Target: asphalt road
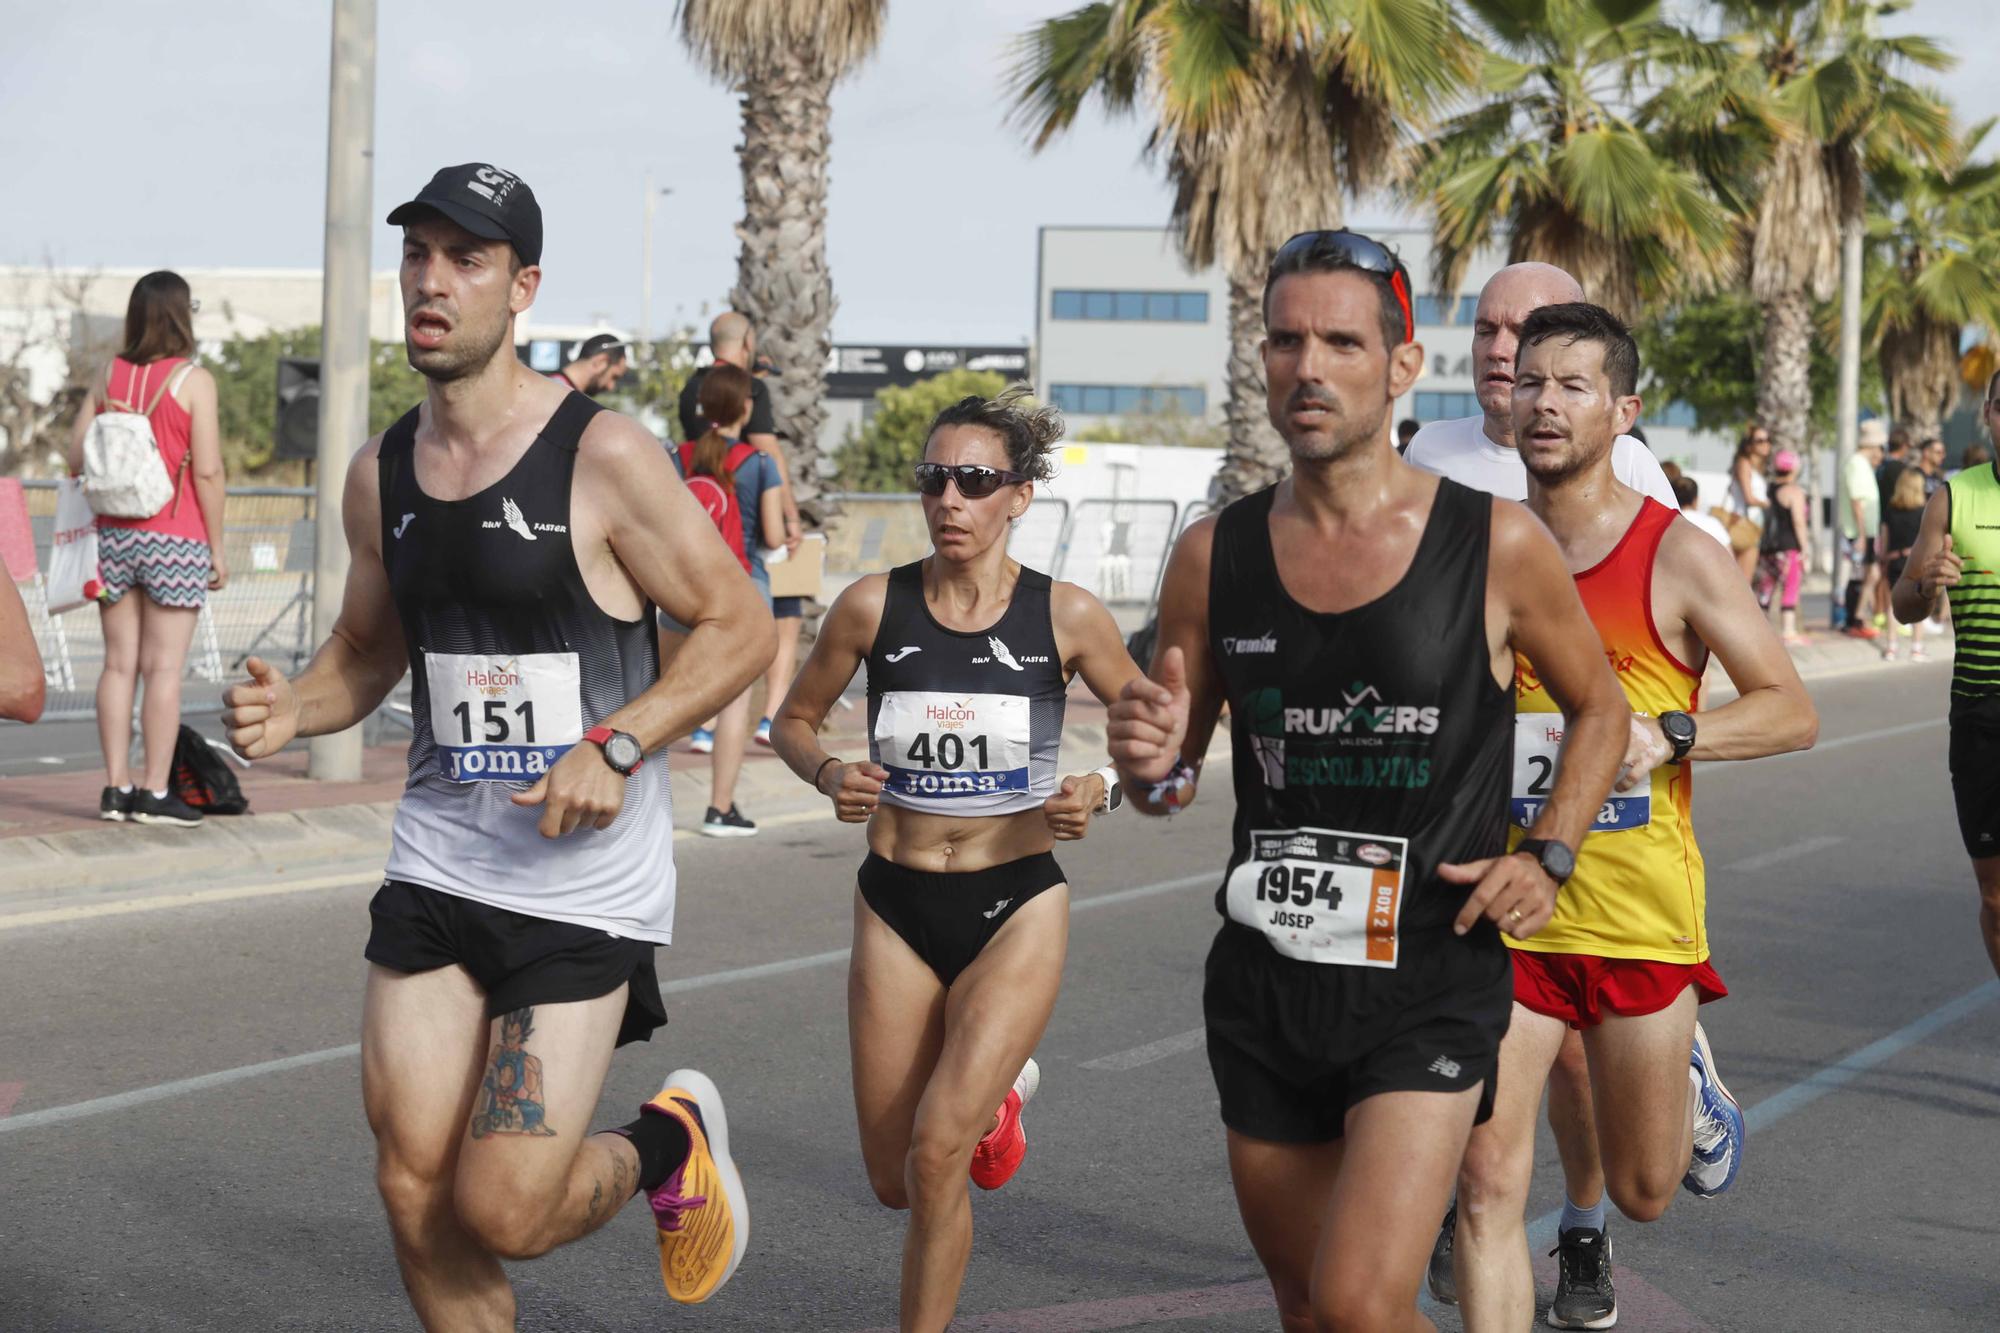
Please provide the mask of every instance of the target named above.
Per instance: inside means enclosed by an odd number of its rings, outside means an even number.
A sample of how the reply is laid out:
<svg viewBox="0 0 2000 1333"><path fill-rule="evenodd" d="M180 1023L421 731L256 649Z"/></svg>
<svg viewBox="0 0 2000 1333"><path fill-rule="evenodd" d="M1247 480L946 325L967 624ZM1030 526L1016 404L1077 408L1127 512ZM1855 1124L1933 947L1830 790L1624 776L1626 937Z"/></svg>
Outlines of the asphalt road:
<svg viewBox="0 0 2000 1333"><path fill-rule="evenodd" d="M2000 1279L1995 1272L2000 993L1977 942L1974 893L1955 833L1944 763L1942 665L1822 683L1818 753L1700 770L1695 815L1711 869L1710 924L1731 997L1704 1012L1723 1072L1753 1117L1744 1172L1733 1194L1711 1203L1684 1197L1654 1226L1613 1221L1626 1330L1989 1330L2000 1326ZM0 928L0 1329L411 1329L371 1185L371 1144L359 1110L357 1040L369 866L347 886L325 887L325 870L268 896L174 903L120 915ZM1173 825L1120 815L1062 856L1078 894L1067 986L1040 1052L1044 1085L1027 1118L1031 1152L1014 1183L975 1202L977 1235L959 1329L1273 1329L1276 1318L1233 1209L1212 1087L1198 1044L1200 964L1215 923L1210 894L1225 851L1228 804L1215 789ZM708 1306L681 1310L663 1299L645 1210L630 1209L596 1237L515 1270L523 1329L867 1329L893 1324L901 1219L872 1202L854 1141L843 1011L844 947L861 831L827 821L778 829L750 844L683 843L679 942L661 957L672 1026L615 1059L598 1121L623 1121L675 1064L704 1067L724 1089L754 1212L753 1246L735 1282ZM1544 1141L1534 1212L1561 1202L1552 1149Z"/></svg>

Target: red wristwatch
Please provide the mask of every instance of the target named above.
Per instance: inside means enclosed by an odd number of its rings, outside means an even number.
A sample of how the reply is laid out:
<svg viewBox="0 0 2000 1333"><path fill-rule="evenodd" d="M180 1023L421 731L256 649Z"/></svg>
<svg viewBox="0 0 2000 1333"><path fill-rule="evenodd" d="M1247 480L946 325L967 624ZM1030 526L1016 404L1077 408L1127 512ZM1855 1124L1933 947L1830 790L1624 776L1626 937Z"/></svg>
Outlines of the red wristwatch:
<svg viewBox="0 0 2000 1333"><path fill-rule="evenodd" d="M629 776L643 767L643 749L635 737L600 723L584 733L583 740L596 744L601 750L608 765L623 776Z"/></svg>

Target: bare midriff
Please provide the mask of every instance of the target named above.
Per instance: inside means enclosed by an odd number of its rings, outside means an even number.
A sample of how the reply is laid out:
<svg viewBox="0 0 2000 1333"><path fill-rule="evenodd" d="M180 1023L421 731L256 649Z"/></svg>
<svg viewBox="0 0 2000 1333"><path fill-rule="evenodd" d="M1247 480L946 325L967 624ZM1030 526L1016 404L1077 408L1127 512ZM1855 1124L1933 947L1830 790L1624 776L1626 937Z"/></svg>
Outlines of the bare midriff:
<svg viewBox="0 0 2000 1333"><path fill-rule="evenodd" d="M913 811L885 803L877 807L867 828L870 851L903 868L930 873L950 873L979 871L1051 850L1054 840L1042 810L1036 807L1009 815L970 818Z"/></svg>

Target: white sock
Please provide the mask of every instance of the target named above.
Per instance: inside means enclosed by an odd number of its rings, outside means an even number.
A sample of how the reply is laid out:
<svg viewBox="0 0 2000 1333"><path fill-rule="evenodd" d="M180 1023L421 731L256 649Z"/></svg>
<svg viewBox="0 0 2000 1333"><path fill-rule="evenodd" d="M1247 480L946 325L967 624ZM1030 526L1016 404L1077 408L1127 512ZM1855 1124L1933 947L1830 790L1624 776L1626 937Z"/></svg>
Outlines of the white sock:
<svg viewBox="0 0 2000 1333"><path fill-rule="evenodd" d="M133 792L134 788L132 784L128 783L115 789L122 795L129 795Z"/></svg>
<svg viewBox="0 0 2000 1333"><path fill-rule="evenodd" d="M155 799L164 800L168 794L167 790L163 789L151 792L151 794Z"/></svg>

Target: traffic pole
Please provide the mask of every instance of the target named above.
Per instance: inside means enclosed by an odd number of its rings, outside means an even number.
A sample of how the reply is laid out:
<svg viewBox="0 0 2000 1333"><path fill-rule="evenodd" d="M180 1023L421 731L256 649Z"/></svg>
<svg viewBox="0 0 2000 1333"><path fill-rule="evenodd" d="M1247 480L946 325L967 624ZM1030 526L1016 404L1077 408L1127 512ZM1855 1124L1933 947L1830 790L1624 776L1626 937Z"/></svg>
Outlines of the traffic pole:
<svg viewBox="0 0 2000 1333"><path fill-rule="evenodd" d="M1846 485L1847 463L1858 443L1859 389L1863 263L1863 232L1860 218L1848 218L1842 226L1841 307L1837 400L1837 442L1834 469L1834 521L1832 528L1835 539L1831 597L1833 605L1844 607L1845 582L1861 576L1861 570L1842 558L1838 535L1847 519L1850 498ZM1859 533L1859 542L1864 545L1875 533ZM1859 607L1856 613L1866 618L1871 614L1867 607Z"/></svg>
<svg viewBox="0 0 2000 1333"><path fill-rule="evenodd" d="M323 287L321 389L318 409L316 535L313 628L315 645L331 637L346 582L349 558L342 520L342 494L351 456L369 434L370 258L376 34L376 0L333 0ZM360 727L310 739L308 775L318 780L355 781L361 777L362 737Z"/></svg>

